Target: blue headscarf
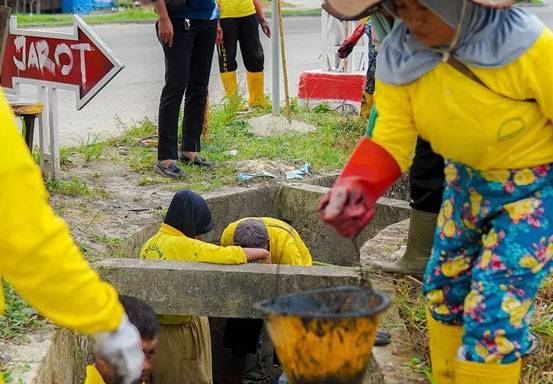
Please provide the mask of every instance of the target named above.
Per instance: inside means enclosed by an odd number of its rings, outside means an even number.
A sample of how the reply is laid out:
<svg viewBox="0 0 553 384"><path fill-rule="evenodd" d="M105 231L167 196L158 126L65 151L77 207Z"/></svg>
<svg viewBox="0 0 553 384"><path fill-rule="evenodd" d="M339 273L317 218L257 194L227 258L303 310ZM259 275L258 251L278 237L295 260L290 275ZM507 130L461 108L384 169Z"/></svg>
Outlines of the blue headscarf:
<svg viewBox="0 0 553 384"><path fill-rule="evenodd" d="M403 22L397 21L391 33L383 40L378 54L376 76L379 80L396 85L408 84L420 78L441 62L445 51L449 52L465 64L477 67L495 68L509 64L525 53L534 43L543 31L543 23L536 17L517 7L502 10L484 7L465 0L418 0L451 27L458 29L458 35L454 47L428 48L419 43L414 36L410 34Z"/></svg>

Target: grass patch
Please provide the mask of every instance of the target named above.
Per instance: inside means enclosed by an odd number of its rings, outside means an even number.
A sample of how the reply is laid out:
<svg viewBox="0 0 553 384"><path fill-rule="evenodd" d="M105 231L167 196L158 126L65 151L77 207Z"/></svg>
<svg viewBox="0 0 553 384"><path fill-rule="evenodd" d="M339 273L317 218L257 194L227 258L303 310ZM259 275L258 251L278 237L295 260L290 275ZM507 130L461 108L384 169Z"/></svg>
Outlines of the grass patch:
<svg viewBox="0 0 553 384"><path fill-rule="evenodd" d="M12 339L30 330L41 326L41 318L36 311L27 304L14 290L5 280L2 280L2 284L5 297L6 307L5 313L0 318L0 337L6 339Z"/></svg>
<svg viewBox="0 0 553 384"><path fill-rule="evenodd" d="M240 164L245 161L263 161L285 163L293 166L306 162L310 162L315 172L322 172L341 169L347 160L355 144L365 131L365 122L357 116L332 112L323 107L312 111L300 110L295 106L291 117L313 124L316 128L315 132L308 133L289 132L270 137L258 137L251 132L247 118L268 112L263 110L257 109L245 115L237 113L242 101L232 99L211 107L209 114L209 139L202 142L202 155L216 164L212 170L204 170L198 167L180 164L187 174L186 180L178 182L162 179L152 170L157 157L157 125L148 118L130 125L119 122L122 135L103 142L95 142L91 145L81 145L81 154L84 148L116 148L117 158L126 162L135 171L142 175L138 181L138 185L166 184L169 190L189 188L199 191L206 191L229 185L235 185Z"/></svg>
<svg viewBox="0 0 553 384"><path fill-rule="evenodd" d="M82 154L83 160L87 163L93 160L100 158L107 144L107 142L100 140L98 136L87 136L86 141L85 139L81 139L78 146L67 150L70 151Z"/></svg>
<svg viewBox="0 0 553 384"><path fill-rule="evenodd" d="M151 8L131 8L129 9L125 8L124 10L106 13L95 13L83 16L83 19L89 24L117 23L126 22L130 22L153 21L157 19L157 15ZM35 14L31 15L27 14L17 14L17 19L19 27L38 25L65 25L72 24L73 22L72 14Z"/></svg>
<svg viewBox="0 0 553 384"><path fill-rule="evenodd" d="M157 19L157 15L152 7L122 7L121 10L110 12L93 13L82 17L89 24L129 23L144 22L153 22ZM73 24L73 18L72 14L17 14L18 27L41 26L54 25L58 26L69 25ZM303 9L286 8L282 10L283 16L316 16L321 14L321 8ZM267 18L271 16L271 10L270 5L264 8L264 12Z"/></svg>
<svg viewBox="0 0 553 384"><path fill-rule="evenodd" d="M117 246L119 244L120 240L119 238L112 237L107 235L91 234L90 233L90 238L95 241L98 242L103 243L107 245L112 248Z"/></svg>
<svg viewBox="0 0 553 384"><path fill-rule="evenodd" d="M46 180L46 186L49 192L63 195L71 197L79 197L86 196L90 194L90 190L86 182L77 176L72 177L67 179L50 179Z"/></svg>

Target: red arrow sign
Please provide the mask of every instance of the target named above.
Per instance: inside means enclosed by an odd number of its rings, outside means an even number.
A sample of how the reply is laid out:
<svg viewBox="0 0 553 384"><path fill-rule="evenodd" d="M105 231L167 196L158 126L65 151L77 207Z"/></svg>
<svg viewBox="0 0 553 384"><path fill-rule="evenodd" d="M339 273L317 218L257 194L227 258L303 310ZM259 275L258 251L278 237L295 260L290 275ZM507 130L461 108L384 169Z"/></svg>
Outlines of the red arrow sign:
<svg viewBox="0 0 553 384"><path fill-rule="evenodd" d="M1 85L5 88L12 89L15 83L29 83L38 85L77 90L77 110L85 106L124 66L116 59L111 51L79 16L74 15L74 33L62 33L17 29L15 17L12 17L9 34L6 43L5 53L1 77Z"/></svg>

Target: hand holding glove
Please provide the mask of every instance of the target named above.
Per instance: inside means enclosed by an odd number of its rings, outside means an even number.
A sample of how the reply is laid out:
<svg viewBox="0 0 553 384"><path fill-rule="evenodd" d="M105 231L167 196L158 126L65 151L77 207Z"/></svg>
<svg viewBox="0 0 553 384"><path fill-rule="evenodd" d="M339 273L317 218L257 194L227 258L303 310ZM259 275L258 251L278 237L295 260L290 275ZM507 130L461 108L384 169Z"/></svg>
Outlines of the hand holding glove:
<svg viewBox="0 0 553 384"><path fill-rule="evenodd" d="M318 208L319 215L323 221L331 225L343 236L349 238L354 238L361 230L365 226L370 222L374 215L374 204L370 202L365 193L362 180L355 177L343 178L339 186L338 184L320 200Z"/></svg>
<svg viewBox="0 0 553 384"><path fill-rule="evenodd" d="M338 50L338 55L342 60L348 57L357 43L363 35L365 27L365 23L359 23L356 28L350 36L343 42Z"/></svg>
<svg viewBox="0 0 553 384"><path fill-rule="evenodd" d="M379 197L400 177L401 171L395 159L381 146L364 137L359 143L343 171L334 186L320 201L318 208L319 217L325 222L334 227L338 233L347 238L355 238L360 231L370 222L374 215L374 206Z"/></svg>
<svg viewBox="0 0 553 384"><path fill-rule="evenodd" d="M103 332L93 335L94 349L95 354L103 358L116 369L118 377L122 379L122 384L130 384L141 377L144 355L142 350L140 334L134 325L129 320L125 314L117 330L113 332Z"/></svg>

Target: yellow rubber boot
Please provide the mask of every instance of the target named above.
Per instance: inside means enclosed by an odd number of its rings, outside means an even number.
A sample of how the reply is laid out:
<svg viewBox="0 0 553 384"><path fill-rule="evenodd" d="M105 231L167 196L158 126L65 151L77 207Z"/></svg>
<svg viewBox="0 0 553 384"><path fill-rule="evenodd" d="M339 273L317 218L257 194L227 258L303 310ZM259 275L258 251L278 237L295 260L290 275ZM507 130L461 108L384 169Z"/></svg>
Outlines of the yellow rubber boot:
<svg viewBox="0 0 553 384"><path fill-rule="evenodd" d="M225 94L229 99L237 94L238 90L237 77L236 71L232 71L234 72L221 72L220 75L224 89L225 89Z"/></svg>
<svg viewBox="0 0 553 384"><path fill-rule="evenodd" d="M455 378L455 362L457 358L457 354L462 342L463 330L462 326L447 325L434 319L427 308L426 315L428 328L432 370L432 374L433 378L437 384L452 384L456 383Z"/></svg>
<svg viewBox="0 0 553 384"><path fill-rule="evenodd" d="M248 110L247 106L243 104L240 96L238 90L237 75L236 70L232 72L224 72L220 73L221 78L223 86L225 90L225 94L231 103L236 103L238 111L246 111Z"/></svg>
<svg viewBox="0 0 553 384"><path fill-rule="evenodd" d="M489 364L466 361L456 360L455 365L455 384L518 384L520 379L521 371L521 360L519 359L513 363L507 364Z"/></svg>
<svg viewBox="0 0 553 384"><path fill-rule="evenodd" d="M264 72L247 72L247 79L249 95L249 103L250 107L270 108L270 105L265 98L264 93Z"/></svg>

